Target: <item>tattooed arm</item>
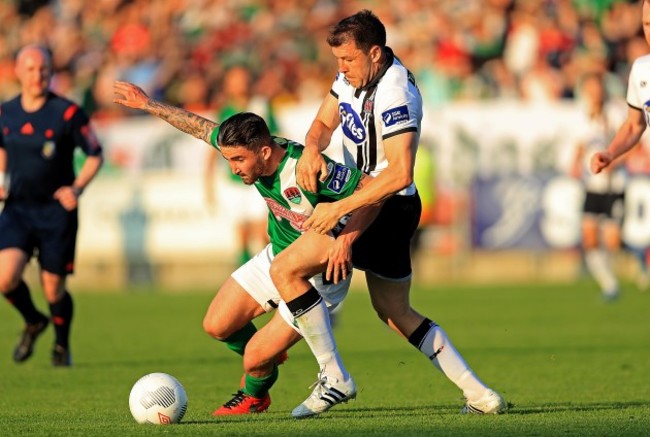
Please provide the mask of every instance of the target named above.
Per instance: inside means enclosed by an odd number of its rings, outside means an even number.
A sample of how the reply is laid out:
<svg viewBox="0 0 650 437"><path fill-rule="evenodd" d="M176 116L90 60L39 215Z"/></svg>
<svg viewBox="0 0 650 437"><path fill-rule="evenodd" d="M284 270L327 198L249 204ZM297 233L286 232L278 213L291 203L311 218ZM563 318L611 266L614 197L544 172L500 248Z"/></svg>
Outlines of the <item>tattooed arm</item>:
<svg viewBox="0 0 650 437"><path fill-rule="evenodd" d="M142 110L163 120L179 130L211 144L211 136L214 129L220 125L218 123L208 120L196 114L177 107L160 102L150 98L141 88L129 82L115 81L113 85L113 91L115 95L113 102L130 108Z"/></svg>

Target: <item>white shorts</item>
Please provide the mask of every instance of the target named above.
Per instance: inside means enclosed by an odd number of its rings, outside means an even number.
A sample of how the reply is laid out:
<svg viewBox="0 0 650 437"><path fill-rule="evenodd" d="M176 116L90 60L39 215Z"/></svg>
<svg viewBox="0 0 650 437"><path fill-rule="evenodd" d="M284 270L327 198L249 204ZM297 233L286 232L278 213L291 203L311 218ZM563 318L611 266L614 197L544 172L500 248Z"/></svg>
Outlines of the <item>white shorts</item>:
<svg viewBox="0 0 650 437"><path fill-rule="evenodd" d="M223 182L218 187L218 202L219 208L226 211L230 219L237 221L251 221L255 222L263 220L266 221L268 214L268 208L266 203L254 186L250 186L238 181L228 180Z"/></svg>
<svg viewBox="0 0 650 437"><path fill-rule="evenodd" d="M265 311L269 312L277 308L284 319L295 329L299 332L295 325L293 316L280 296L279 292L273 283L270 274L270 267L274 257L272 251L271 244L269 244L250 260L235 271L231 275ZM351 273L346 279L336 284L323 284L323 274L319 274L308 280L320 294L331 312L347 295L351 280Z"/></svg>

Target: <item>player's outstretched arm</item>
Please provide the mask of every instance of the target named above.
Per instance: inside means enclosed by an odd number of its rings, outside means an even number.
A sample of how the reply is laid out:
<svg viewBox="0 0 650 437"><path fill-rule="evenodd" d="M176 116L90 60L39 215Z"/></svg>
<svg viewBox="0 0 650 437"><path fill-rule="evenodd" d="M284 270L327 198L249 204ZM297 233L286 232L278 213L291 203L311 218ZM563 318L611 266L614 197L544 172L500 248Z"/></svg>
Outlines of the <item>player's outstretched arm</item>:
<svg viewBox="0 0 650 437"><path fill-rule="evenodd" d="M618 130L615 136L605 151L596 153L591 157L590 164L592 172L596 174L600 172L607 167L619 157L627 152L639 142L647 126L643 111L633 107L629 107L627 119Z"/></svg>
<svg viewBox="0 0 650 437"><path fill-rule="evenodd" d="M142 110L163 120L179 130L211 144L211 135L213 131L219 124L215 122L208 120L196 114L178 107L166 104L150 98L141 88L129 82L115 81L113 85L113 91L115 95L113 102L130 108Z"/></svg>

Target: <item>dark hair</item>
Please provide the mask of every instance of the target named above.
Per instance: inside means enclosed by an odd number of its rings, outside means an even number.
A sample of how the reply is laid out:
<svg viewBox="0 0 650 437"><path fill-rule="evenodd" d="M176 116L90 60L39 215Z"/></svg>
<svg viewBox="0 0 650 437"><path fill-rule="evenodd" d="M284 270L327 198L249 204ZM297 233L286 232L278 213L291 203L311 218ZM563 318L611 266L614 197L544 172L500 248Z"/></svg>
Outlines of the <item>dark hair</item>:
<svg viewBox="0 0 650 437"><path fill-rule="evenodd" d="M384 26L377 16L373 14L370 10L364 9L357 13L342 20L331 28L326 42L332 47L337 47L350 41L354 41L357 47L363 52L367 54L374 45L382 47L386 46L386 31Z"/></svg>
<svg viewBox="0 0 650 437"><path fill-rule="evenodd" d="M267 145L271 142L271 137L269 129L265 121L259 116L253 113L247 112L242 112L234 115L223 121L220 126L217 140L219 147L238 146L242 146L253 151L258 151L262 146Z"/></svg>

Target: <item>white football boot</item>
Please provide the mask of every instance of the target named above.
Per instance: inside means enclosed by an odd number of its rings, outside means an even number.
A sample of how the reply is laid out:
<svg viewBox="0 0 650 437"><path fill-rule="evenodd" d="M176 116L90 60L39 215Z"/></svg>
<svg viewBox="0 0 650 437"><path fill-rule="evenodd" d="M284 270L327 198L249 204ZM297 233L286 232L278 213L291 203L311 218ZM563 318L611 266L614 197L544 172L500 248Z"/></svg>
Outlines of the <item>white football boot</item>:
<svg viewBox="0 0 650 437"><path fill-rule="evenodd" d="M345 381L340 381L336 378L331 376L325 375L322 372L318 374L319 379L310 388L315 386L310 396L301 404L292 411L293 418L304 418L323 413L339 403L345 403L352 399L356 399L357 389L352 377Z"/></svg>
<svg viewBox="0 0 650 437"><path fill-rule="evenodd" d="M496 392L490 389L488 389L480 399L476 401L471 401L467 400L465 405L460 412L463 414L500 414L505 413L507 409L507 405L504 399Z"/></svg>

